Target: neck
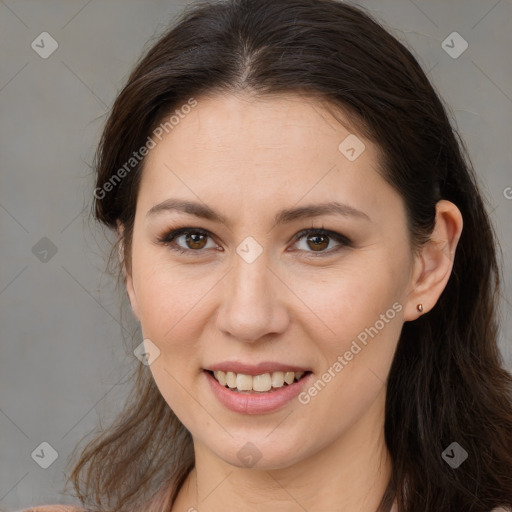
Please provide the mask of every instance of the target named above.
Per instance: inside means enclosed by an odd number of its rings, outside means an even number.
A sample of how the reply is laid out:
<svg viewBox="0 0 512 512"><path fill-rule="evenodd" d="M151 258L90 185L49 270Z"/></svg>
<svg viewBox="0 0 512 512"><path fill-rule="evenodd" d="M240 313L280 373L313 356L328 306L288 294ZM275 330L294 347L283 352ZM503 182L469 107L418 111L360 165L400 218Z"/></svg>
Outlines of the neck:
<svg viewBox="0 0 512 512"><path fill-rule="evenodd" d="M227 463L202 444L194 439L195 467L188 476L175 501L172 512L190 511L211 512L228 509L237 503L237 508L250 512L277 510L281 512L294 512L298 510L319 511L329 510L346 511L360 510L377 511L391 476L391 463L384 439L384 420L385 386L383 392L367 411L352 427L333 443L309 457L284 468L274 469L240 468Z"/></svg>

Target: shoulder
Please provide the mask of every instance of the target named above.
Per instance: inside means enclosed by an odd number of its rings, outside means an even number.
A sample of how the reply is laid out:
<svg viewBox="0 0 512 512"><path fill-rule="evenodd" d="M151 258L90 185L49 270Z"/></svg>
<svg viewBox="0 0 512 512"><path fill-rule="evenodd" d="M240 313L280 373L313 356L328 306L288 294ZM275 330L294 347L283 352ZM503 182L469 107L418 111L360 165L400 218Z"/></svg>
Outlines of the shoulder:
<svg viewBox="0 0 512 512"><path fill-rule="evenodd" d="M77 506L56 504L52 504L48 505L35 506L31 507L17 511L15 512L87 512L82 508Z"/></svg>

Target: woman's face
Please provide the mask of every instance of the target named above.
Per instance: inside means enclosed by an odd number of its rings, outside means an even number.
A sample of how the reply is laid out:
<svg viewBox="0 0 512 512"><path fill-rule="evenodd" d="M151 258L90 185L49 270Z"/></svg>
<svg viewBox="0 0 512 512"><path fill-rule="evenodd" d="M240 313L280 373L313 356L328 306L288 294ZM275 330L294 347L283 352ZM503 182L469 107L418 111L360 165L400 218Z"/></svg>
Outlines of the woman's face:
<svg viewBox="0 0 512 512"><path fill-rule="evenodd" d="M220 95L199 100L148 154L140 185L133 233L131 271L126 284L134 311L141 324L149 353L157 346L160 353L149 367L163 397L195 439L211 453L232 464L271 468L284 467L312 456L340 441L383 426L385 383L409 304L414 260L411 254L403 202L397 192L378 174L379 156L374 144L339 124L320 104L294 95L255 99L247 95ZM207 370L224 370L228 384L223 386ZM186 227L190 233L177 234L173 241L161 242L171 231ZM191 202L195 208L174 209L170 202ZM296 384L283 384L283 378L301 377L299 371L305 374ZM329 202L341 205L313 214ZM300 232L317 228L330 233ZM266 391L242 391L253 386ZM233 381L243 390L232 391Z"/></svg>

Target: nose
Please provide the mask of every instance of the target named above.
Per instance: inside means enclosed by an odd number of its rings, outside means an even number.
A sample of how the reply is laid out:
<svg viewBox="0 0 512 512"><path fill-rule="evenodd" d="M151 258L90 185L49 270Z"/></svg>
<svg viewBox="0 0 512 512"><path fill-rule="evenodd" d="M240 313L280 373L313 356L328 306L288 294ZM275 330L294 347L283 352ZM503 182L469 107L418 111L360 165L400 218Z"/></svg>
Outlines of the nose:
<svg viewBox="0 0 512 512"><path fill-rule="evenodd" d="M249 263L236 253L233 266L223 281L225 282L222 293L221 303L217 315L217 327L223 334L239 341L250 343L285 332L289 322L289 314L285 305L286 287L278 276L276 270L270 268L268 259L264 251L255 261Z"/></svg>

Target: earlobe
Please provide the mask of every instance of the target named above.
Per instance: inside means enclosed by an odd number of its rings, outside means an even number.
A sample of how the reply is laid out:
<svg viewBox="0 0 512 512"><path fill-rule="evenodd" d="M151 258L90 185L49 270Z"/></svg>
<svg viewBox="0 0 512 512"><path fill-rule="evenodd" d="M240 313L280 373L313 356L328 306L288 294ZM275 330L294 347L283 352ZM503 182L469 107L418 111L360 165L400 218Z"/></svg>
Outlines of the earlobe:
<svg viewBox="0 0 512 512"><path fill-rule="evenodd" d="M140 317L139 317L137 301L133 283L133 279L131 273L127 271L126 262L124 257L124 253L123 232L124 228L121 222L117 219L117 230L119 237L118 248L118 252L119 262L121 266L121 270L126 289L130 302L132 310L137 320L140 322Z"/></svg>
<svg viewBox="0 0 512 512"><path fill-rule="evenodd" d="M436 224L429 240L421 249L415 259L415 264L411 284L412 291L408 295L404 318L407 321L414 320L434 307L446 286L452 271L456 250L462 232L463 220L460 211L454 204L446 200L441 200L436 205Z"/></svg>

